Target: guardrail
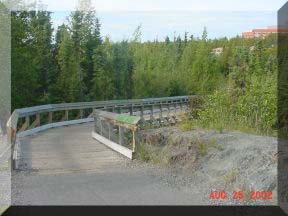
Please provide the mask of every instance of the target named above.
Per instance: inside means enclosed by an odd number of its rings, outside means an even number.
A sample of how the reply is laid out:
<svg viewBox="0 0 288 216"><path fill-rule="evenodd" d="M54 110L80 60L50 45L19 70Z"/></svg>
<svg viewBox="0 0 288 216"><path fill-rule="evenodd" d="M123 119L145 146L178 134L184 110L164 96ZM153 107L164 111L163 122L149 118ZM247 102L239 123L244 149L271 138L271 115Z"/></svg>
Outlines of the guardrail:
<svg viewBox="0 0 288 216"><path fill-rule="evenodd" d="M181 108L183 104L188 102L190 98L196 96L178 96L176 97L150 98L142 99L116 100L106 101L84 102L73 103L53 104L17 109L13 112L7 123L7 135L11 148L13 164L14 169L18 167L17 163L20 153L19 138L39 132L50 128L74 124L94 121L92 116L94 108L108 111L115 113L130 113L130 115L137 115L144 116L145 110L150 110L151 117L153 117L154 109L159 109L162 115L162 109L164 104L169 107L174 107L176 111L177 105Z"/></svg>

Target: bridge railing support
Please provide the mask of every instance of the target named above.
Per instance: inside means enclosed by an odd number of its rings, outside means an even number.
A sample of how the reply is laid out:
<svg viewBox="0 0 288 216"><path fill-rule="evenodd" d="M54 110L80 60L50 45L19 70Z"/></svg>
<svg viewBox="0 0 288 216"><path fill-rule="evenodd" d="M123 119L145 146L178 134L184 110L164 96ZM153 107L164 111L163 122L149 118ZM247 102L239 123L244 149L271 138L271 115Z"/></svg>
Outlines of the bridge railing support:
<svg viewBox="0 0 288 216"><path fill-rule="evenodd" d="M93 109L106 109L115 112L126 113L132 115L141 115L143 121L145 121L145 112L150 111L154 117L156 111L151 109L151 105L159 108L159 104L161 104L162 108L172 106L178 104L188 104L189 98L197 96L178 96L174 97L154 98L139 99L119 100L103 101L85 102L73 103L51 104L38 106L19 109L14 110L7 123L7 135L10 148L7 152L12 152L11 157L14 155L13 161L19 160L21 148L16 145L18 138L34 134L41 131L51 128L68 125L95 121L94 120L93 115ZM4 157L0 155L0 160ZM139 114L135 113L139 112Z"/></svg>
<svg viewBox="0 0 288 216"><path fill-rule="evenodd" d="M118 114L94 109L94 130L92 133L92 137L110 148L131 159L133 159L133 154L135 151L135 132L139 126L137 125L141 118L140 116L134 116L123 114Z"/></svg>

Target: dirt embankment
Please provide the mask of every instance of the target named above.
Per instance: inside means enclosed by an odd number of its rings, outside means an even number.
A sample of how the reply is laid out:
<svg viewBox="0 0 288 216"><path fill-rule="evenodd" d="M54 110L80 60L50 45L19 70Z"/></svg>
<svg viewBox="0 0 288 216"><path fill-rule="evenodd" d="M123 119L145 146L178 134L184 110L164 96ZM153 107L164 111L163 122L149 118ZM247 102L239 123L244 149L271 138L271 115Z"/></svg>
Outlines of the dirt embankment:
<svg viewBox="0 0 288 216"><path fill-rule="evenodd" d="M259 136L235 132L226 132L206 131L198 129L190 131L181 131L175 127L162 128L147 130L140 132L138 136L140 144L138 147L137 154L138 159L146 161L170 168L177 171L180 175L185 176L189 179L190 184L198 187L201 192L207 194L206 199L211 190L223 190L227 192L227 197L232 198L232 192L235 190L242 190L245 195L245 199L240 203L265 204L276 204L277 198L277 138ZM252 201L248 199L250 191L273 191L273 201ZM227 202L219 202L227 204L232 201L227 199ZM211 199L210 202L216 202ZM236 200L233 200L234 205Z"/></svg>

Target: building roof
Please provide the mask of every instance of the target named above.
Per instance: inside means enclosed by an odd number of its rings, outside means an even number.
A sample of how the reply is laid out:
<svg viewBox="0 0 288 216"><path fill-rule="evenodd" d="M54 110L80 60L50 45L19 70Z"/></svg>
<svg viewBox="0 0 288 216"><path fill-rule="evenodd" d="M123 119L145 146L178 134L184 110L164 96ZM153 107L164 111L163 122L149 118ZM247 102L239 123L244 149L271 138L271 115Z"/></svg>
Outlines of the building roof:
<svg viewBox="0 0 288 216"><path fill-rule="evenodd" d="M254 32L242 32L242 35L246 35L249 36L249 35L253 36L254 34Z"/></svg>
<svg viewBox="0 0 288 216"><path fill-rule="evenodd" d="M242 32L242 37L250 38L251 37L257 36L257 34L259 34L263 36L264 35L266 35L272 33L288 33L288 29L283 28L279 28L276 26L269 26L265 29L254 29L250 32Z"/></svg>
<svg viewBox="0 0 288 216"><path fill-rule="evenodd" d="M260 32L267 33L271 33L284 32L288 32L288 29L285 29L281 28L283 29L279 28L268 28L266 29L253 29L252 32L257 32L262 33Z"/></svg>

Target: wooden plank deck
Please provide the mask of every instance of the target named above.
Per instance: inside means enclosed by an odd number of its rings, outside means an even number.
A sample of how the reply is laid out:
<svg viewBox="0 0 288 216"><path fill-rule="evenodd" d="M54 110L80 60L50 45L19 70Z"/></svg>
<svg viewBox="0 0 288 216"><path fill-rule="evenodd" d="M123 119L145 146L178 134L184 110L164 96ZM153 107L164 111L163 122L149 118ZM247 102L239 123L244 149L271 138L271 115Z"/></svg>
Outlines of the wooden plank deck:
<svg viewBox="0 0 288 216"><path fill-rule="evenodd" d="M20 139L21 145L21 155L19 165L20 170L26 170L52 174L56 173L83 172L88 171L94 171L102 169L106 167L116 166L119 162L127 160L125 158L102 144L92 139L91 132L93 129L93 123L85 123L87 124L82 124L52 129L37 134L37 135L25 137Z"/></svg>

